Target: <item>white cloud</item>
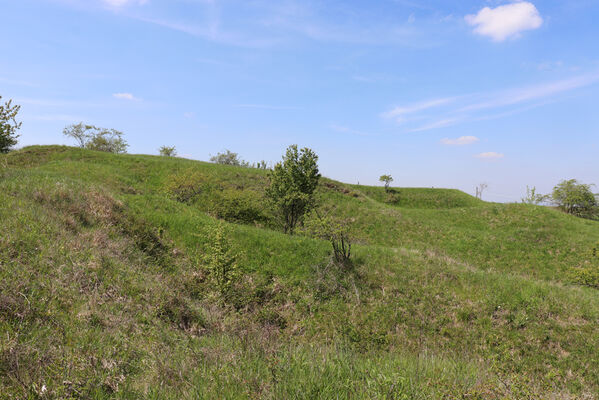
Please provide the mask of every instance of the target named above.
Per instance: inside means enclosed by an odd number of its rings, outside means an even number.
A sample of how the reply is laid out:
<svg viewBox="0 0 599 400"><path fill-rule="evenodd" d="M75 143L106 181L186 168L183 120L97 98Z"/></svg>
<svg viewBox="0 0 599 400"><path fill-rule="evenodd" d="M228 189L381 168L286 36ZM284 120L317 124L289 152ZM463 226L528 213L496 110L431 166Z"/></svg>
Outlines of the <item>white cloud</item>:
<svg viewBox="0 0 599 400"><path fill-rule="evenodd" d="M128 93L116 93L112 95L115 98L124 100L135 101L140 100L133 95L134 94Z"/></svg>
<svg viewBox="0 0 599 400"><path fill-rule="evenodd" d="M447 145L469 145L475 143L479 141L479 138L478 138L474 136L462 136L456 139L445 138L441 140L441 143Z"/></svg>
<svg viewBox="0 0 599 400"><path fill-rule="evenodd" d="M514 3L504 5L493 8L486 7L482 9L475 15L467 15L465 18L466 22L474 27L474 32L480 35L491 37L495 41L500 42L510 38L518 37L522 31L537 29L542 25L543 20L534 4L526 1L519 1Z"/></svg>
<svg viewBox="0 0 599 400"><path fill-rule="evenodd" d="M476 158L483 159L495 160L504 158L504 154L495 152L483 152L485 153L481 153L475 156Z"/></svg>

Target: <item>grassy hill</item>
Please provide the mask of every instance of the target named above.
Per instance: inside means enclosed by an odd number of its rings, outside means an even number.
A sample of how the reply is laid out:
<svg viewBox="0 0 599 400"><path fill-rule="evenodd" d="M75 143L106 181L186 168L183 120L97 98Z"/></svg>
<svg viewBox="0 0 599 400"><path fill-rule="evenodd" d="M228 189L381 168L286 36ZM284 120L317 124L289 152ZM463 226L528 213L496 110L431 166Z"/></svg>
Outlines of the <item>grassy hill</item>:
<svg viewBox="0 0 599 400"><path fill-rule="evenodd" d="M323 178L318 194L324 210L352 220L351 233L355 240L354 267L346 271L330 264L329 244L303 235L283 235L262 197L268 181L266 171L154 156L116 155L57 146L33 146L0 157L0 398L135 398L406 399L449 398L479 399L530 398L598 398L599 389L599 298L597 290L576 284L572 271L590 265L590 251L599 238L599 223L572 217L552 209L528 205L485 203L456 190L396 188L389 194L383 188L348 185ZM218 220L223 220L243 274L226 301L219 297L202 264L209 233ZM186 190L195 190L191 200Z"/></svg>

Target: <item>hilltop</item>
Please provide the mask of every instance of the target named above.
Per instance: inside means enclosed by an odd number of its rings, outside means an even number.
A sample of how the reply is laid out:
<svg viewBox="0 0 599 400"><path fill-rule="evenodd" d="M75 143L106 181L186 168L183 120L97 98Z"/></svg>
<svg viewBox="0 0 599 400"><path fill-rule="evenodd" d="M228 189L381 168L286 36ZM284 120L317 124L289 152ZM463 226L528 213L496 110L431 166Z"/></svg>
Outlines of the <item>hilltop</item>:
<svg viewBox="0 0 599 400"><path fill-rule="evenodd" d="M599 298L597 290L579 285L572 277L573 269L590 264L590 251L599 238L599 222L576 218L550 208L520 204L486 203L457 190L367 187L323 179L317 192L324 211L351 221L351 234L355 241L353 270L341 270L330 264L329 244L303 235L286 236L276 225L262 195L268 181L266 170L219 165L176 158L139 155L118 155L60 146L32 146L0 157L0 398L296 398L325 399L348 398L390 399L435 398L596 398L599 391L599 359L595 356L599 343ZM209 234L218 220L223 221L243 274L232 296L225 301L217 297L202 265ZM193 200L180 188L194 190Z"/></svg>

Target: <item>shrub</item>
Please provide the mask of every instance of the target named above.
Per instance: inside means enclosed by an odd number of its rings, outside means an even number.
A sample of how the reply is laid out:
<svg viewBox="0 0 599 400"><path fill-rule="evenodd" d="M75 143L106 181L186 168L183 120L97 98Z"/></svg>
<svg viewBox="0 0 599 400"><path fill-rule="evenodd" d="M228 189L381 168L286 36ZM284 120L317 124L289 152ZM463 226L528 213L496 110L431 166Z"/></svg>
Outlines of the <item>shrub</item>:
<svg viewBox="0 0 599 400"><path fill-rule="evenodd" d="M125 153L128 146L127 142L123 138L123 133L117 130L113 129L100 128L92 125L88 125L81 122L81 123L68 126L63 129L63 134L77 140L79 147L97 151L101 151L120 154L121 153Z"/></svg>
<svg viewBox="0 0 599 400"><path fill-rule="evenodd" d="M306 222L306 230L313 236L330 242L333 250L333 256L336 262L342 265L346 266L350 265L351 249L351 241L349 231L349 221L336 219L330 216L319 216L315 211Z"/></svg>
<svg viewBox="0 0 599 400"><path fill-rule="evenodd" d="M171 175L165 187L166 193L181 203L192 203L203 191L202 187L207 181L206 177L198 171L188 171L179 174Z"/></svg>
<svg viewBox="0 0 599 400"><path fill-rule="evenodd" d="M546 201L549 197L548 195L543 195L536 192L536 186L531 188L527 185L527 192L526 196L522 198L522 203L526 204L537 205L538 205Z"/></svg>
<svg viewBox="0 0 599 400"><path fill-rule="evenodd" d="M249 167L249 163L239 158L238 153L234 153L226 149L224 153L217 153L217 155L210 158L210 161L217 164L228 165L247 167Z"/></svg>
<svg viewBox="0 0 599 400"><path fill-rule="evenodd" d="M266 195L282 220L285 233L293 234L295 227L305 214L313 208L315 204L314 192L318 184L320 176L317 164L318 157L311 149L305 148L298 150L297 144L288 147L282 162L278 163L270 173L270 185L266 191Z"/></svg>
<svg viewBox="0 0 599 400"><path fill-rule="evenodd" d="M170 157L175 157L177 154L176 149L173 145L172 147L166 146L161 146L159 149L159 153L161 156Z"/></svg>
<svg viewBox="0 0 599 400"><path fill-rule="evenodd" d="M575 179L570 179L572 180L563 181L556 185L552 193L552 199L555 204L567 213L581 217L590 218L596 216L598 204L595 196L590 189L592 185L589 185L580 183Z"/></svg>
<svg viewBox="0 0 599 400"><path fill-rule="evenodd" d="M20 109L19 105L12 106L12 100L10 100L3 105L0 104L0 153L7 153L13 146L17 144L17 138L20 136L16 133L20 128L22 123L16 121L16 117ZM2 98L0 95L0 101Z"/></svg>
<svg viewBox="0 0 599 400"><path fill-rule="evenodd" d="M251 224L252 223L264 223L268 221L268 218L264 211L263 205L264 201L263 197L254 191L246 190L246 191L231 189L227 189L220 191L215 191L212 195L212 199L208 211L216 217L231 222Z"/></svg>
<svg viewBox="0 0 599 400"><path fill-rule="evenodd" d="M577 283L586 286L597 288L599 288L599 242L591 249L589 259L583 266L574 268L571 271L571 278Z"/></svg>
<svg viewBox="0 0 599 400"><path fill-rule="evenodd" d="M237 258L230 247L230 243L226 235L227 233L225 229L224 224L219 222L212 229L208 238L209 240L204 260L205 265L208 271L209 277L221 295L226 295L229 291L239 275L239 270L237 262Z"/></svg>

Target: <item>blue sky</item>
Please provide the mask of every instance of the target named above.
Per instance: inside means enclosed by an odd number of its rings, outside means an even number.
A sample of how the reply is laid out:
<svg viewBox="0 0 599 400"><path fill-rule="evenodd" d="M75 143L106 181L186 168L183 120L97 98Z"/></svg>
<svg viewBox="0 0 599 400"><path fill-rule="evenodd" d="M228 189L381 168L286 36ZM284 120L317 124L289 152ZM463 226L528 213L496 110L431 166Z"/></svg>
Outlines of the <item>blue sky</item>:
<svg viewBox="0 0 599 400"><path fill-rule="evenodd" d="M132 153L156 154L161 145L175 145L181 156L203 160L227 148L249 161L277 161L289 143L309 147L318 152L323 175L350 183L378 184L378 176L390 172L399 186L450 187L473 193L476 183L488 183L485 200L518 201L530 184L547 193L561 179L577 178L585 183L599 183L599 0L506 1L374 0L367 1L249 0L3 0L0 29L0 95L21 104L22 134L20 145L61 143L74 144L61 134L65 125L81 121L124 131Z"/></svg>

